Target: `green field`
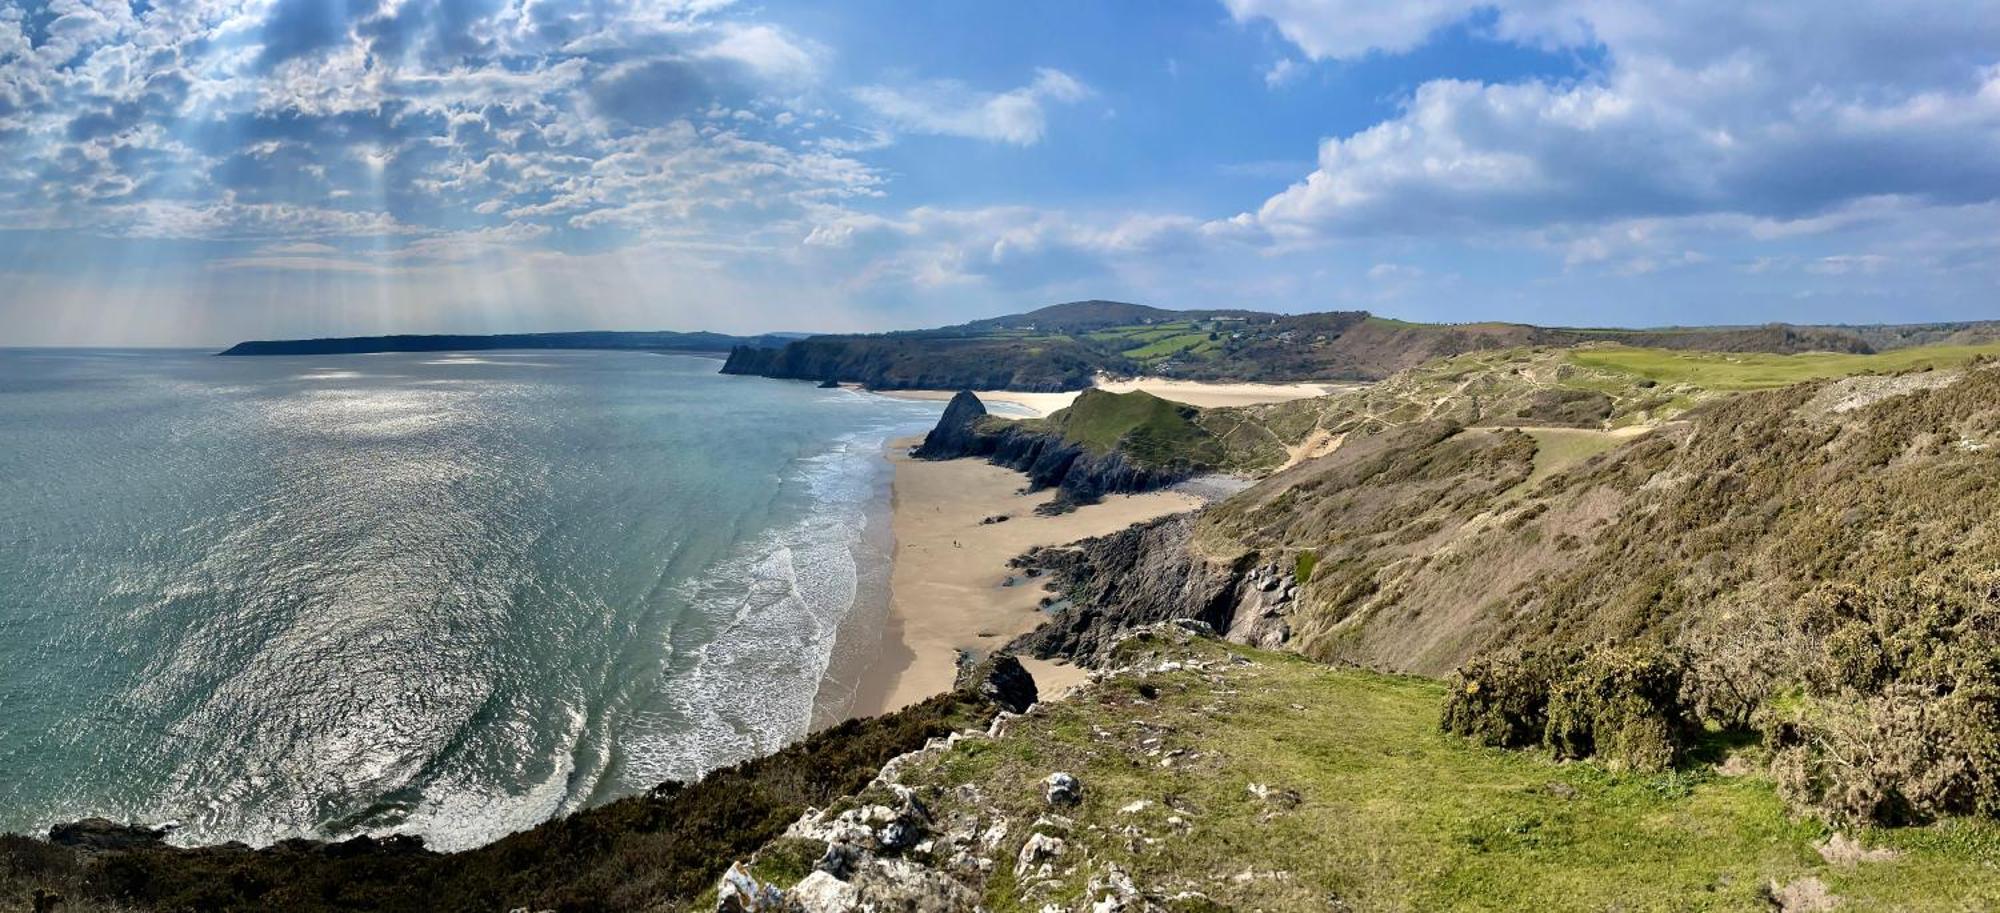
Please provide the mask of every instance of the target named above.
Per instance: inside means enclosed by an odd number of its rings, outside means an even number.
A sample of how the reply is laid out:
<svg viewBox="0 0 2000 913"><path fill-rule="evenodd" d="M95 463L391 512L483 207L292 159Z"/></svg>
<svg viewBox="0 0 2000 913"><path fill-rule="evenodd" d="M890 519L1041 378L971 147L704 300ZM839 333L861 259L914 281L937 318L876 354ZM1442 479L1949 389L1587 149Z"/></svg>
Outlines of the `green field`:
<svg viewBox="0 0 2000 913"><path fill-rule="evenodd" d="M1130 358L1141 360L1153 360L1191 352L1200 353L1220 348L1219 340L1211 340L1208 332L1183 332L1163 337L1143 346L1125 350L1122 354Z"/></svg>
<svg viewBox="0 0 2000 913"><path fill-rule="evenodd" d="M970 740L904 779L943 788L937 816L996 812L1017 823L1009 847L1027 838L1021 825L1047 813L1038 786L1051 770L1072 772L1083 784L1084 800L1063 832L1070 846L1059 886L1027 892L1003 863L986 885L986 907L998 911L1089 907L1089 881L1114 864L1143 889L1165 896L1198 890L1206 901L1172 909L1508 910L1566 911L1769 910L1769 888L1813 877L1839 899L1839 910L1971 910L2000 905L2000 826L1957 821L1922 829L1864 831L1850 836L1896 854L1890 861L1829 862L1815 847L1830 834L1825 825L1792 816L1763 774L1723 776L1713 766L1740 744L1712 736L1690 767L1660 775L1620 774L1593 763L1554 763L1541 753L1481 748L1437 731L1441 683L1316 665L1299 658L1204 642L1191 648L1207 668L1120 677L1029 717L1003 740ZM958 784L976 784L989 809L960 808Z"/></svg>
<svg viewBox="0 0 2000 913"><path fill-rule="evenodd" d="M1568 360L1579 366L1629 373L1664 384L1689 384L1710 390L1737 391L1778 387L1815 379L1866 374L1890 374L1930 367L1941 368L1960 366L1980 356L2000 355L2000 342L1979 345L1914 347L1867 355L1819 353L1789 355L1757 353L1723 353L1609 346L1569 352Z"/></svg>

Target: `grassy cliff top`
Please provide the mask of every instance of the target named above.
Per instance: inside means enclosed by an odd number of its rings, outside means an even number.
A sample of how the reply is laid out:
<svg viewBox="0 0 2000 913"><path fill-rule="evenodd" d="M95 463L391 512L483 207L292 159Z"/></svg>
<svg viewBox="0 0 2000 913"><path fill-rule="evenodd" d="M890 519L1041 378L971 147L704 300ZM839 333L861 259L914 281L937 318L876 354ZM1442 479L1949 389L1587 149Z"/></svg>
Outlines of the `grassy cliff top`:
<svg viewBox="0 0 2000 913"><path fill-rule="evenodd" d="M1004 737L968 739L902 768L899 782L917 788L934 821L979 828L1008 821L989 875L959 874L988 910L1086 909L1104 897L1119 871L1157 908L1172 910L1766 910L1778 892L1824 893L1846 910L1963 910L2000 904L2000 826L1959 821L1919 830L1852 832L1846 857L1826 826L1793 816L1762 774L1724 775L1716 767L1740 748L1716 736L1684 769L1659 775L1618 774L1592 762L1557 763L1538 753L1481 748L1438 730L1441 683L1315 665L1298 658L1206 641L1176 643L1153 635L1120 648L1119 661L1150 671L1121 673L1017 722ZM1036 832L1064 841L1045 876L1018 871L1016 855ZM1055 770L1073 774L1082 785L1079 805L1051 809L1042 782ZM781 860L813 857L813 845L766 854L763 875L788 885L806 872ZM840 806L889 800L879 786ZM942 866L951 852L942 838L931 853Z"/></svg>
<svg viewBox="0 0 2000 913"><path fill-rule="evenodd" d="M1887 374L1931 368L1959 367L1979 357L2000 355L2000 342L1972 345L1935 345L1906 348L1871 354L1824 352L1789 354L1709 352L1609 346L1568 351L1567 362L1580 367L1618 372L1664 384L1688 384L1715 391L1737 391L1778 387L1811 380L1867 374Z"/></svg>

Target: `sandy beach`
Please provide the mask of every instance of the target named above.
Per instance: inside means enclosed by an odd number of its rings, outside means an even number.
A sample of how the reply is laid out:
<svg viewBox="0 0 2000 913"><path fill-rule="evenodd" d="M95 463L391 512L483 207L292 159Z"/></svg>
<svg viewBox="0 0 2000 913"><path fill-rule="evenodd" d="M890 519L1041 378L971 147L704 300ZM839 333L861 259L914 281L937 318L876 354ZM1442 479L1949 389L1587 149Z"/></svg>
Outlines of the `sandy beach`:
<svg viewBox="0 0 2000 913"><path fill-rule="evenodd" d="M896 549L891 576L891 603L876 659L860 671L850 715L867 716L895 710L952 687L958 649L985 653L1038 626L1045 616L1037 604L1046 591L1040 582L1012 575L1008 560L1036 546L1056 545L1116 531L1134 523L1200 506L1199 498L1173 491L1116 497L1053 518L1034 514L1035 507L1053 498L1054 491L1020 494L1026 480L1019 473L976 460L918 461L906 456L913 439L892 443L889 456L894 465L892 524ZM1025 660L1045 695L1054 693L1083 678L1079 669ZM1008 521L985 524L983 518L1006 515Z"/></svg>
<svg viewBox="0 0 2000 913"><path fill-rule="evenodd" d="M1344 383L1304 383L1282 384L1248 383L1215 383L1147 377L1118 380L1100 376L1094 384L1095 388L1117 393L1141 390L1162 398L1201 407L1245 406L1321 396L1358 386ZM1076 398L1077 391L1054 393L1026 393L1007 391L975 391L983 402L1011 404L1044 416L1067 406ZM877 391L882 395L895 398L931 401L948 400L956 391L934 390Z"/></svg>

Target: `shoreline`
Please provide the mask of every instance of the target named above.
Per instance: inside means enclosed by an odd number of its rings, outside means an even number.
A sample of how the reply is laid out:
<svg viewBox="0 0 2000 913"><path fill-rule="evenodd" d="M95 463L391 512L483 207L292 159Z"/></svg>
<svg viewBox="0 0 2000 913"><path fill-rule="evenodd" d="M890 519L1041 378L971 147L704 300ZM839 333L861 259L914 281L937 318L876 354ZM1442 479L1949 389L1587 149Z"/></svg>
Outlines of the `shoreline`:
<svg viewBox="0 0 2000 913"><path fill-rule="evenodd" d="M1039 516L1033 510L1055 496L1053 489L1024 495L1025 480L1018 472L977 460L923 461L911 459L906 452L919 438L891 441L884 456L893 464L890 511L893 542L888 609L873 650L849 653L868 660L855 681L848 719L890 713L953 687L959 650L983 655L1036 628L1048 618L1038 603L1046 593L1045 584L1016 573L1006 562L1035 547L1059 545L1120 530L1132 524L1200 507L1203 499L1177 490L1115 496L1057 517ZM1083 669L1022 657L1046 698L1084 679ZM1009 518L1001 522L981 522L997 515Z"/></svg>
<svg viewBox="0 0 2000 913"><path fill-rule="evenodd" d="M1116 393L1143 391L1166 400L1207 408L1268 404L1329 395L1367 385L1348 382L1250 383L1190 381L1155 377L1138 377L1117 381L1099 374L1091 388ZM973 391L985 404L1003 403L1033 412L1035 417L1044 417L1069 405L1082 391L1055 392ZM931 389L868 391L891 398L921 401L947 401L958 391Z"/></svg>

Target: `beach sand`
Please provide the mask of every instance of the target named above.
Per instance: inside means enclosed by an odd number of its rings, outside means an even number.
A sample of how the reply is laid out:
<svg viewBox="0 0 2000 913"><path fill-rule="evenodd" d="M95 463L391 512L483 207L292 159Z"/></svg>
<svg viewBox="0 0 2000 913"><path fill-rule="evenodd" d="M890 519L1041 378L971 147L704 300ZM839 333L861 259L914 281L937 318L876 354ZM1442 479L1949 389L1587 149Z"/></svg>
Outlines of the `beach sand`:
<svg viewBox="0 0 2000 913"><path fill-rule="evenodd" d="M849 715L858 717L890 712L951 688L956 672L956 649L983 655L1039 625L1046 617L1037 604L1046 591L1042 582L1015 575L1006 562L1036 546L1057 545L1113 532L1134 523L1200 506L1199 498L1174 491L1112 497L1058 517L1037 516L1033 509L1055 496L1053 491L1021 495L1026 480L1020 473L976 460L918 461L906 456L915 439L892 443L889 457L894 465L892 520L895 543L889 611L874 660L859 671ZM1082 670L1023 659L1047 697L1082 679ZM1009 516L1006 522L982 524L984 517Z"/></svg>
<svg viewBox="0 0 2000 913"><path fill-rule="evenodd" d="M1095 383L1095 388L1117 393L1142 390L1164 399L1202 407L1240 406L1280 402L1326 395L1359 386L1355 384L1327 383L1266 384L1260 383L1214 383L1144 377L1125 380L1113 380L1100 376ZM984 403L1011 403L1043 417L1069 405L1077 395L1076 391L1057 393L1025 393L1006 391L974 391ZM880 395L904 399L935 401L948 400L956 391L930 390L879 391Z"/></svg>

